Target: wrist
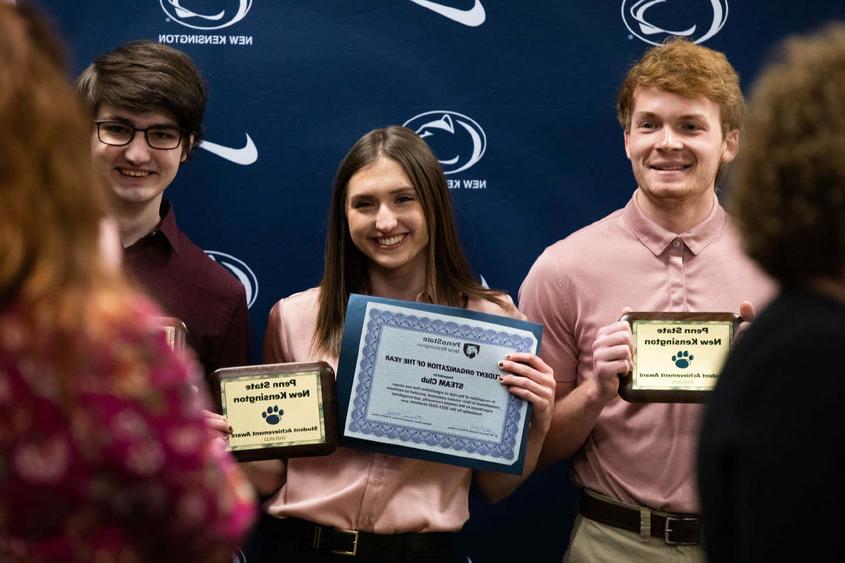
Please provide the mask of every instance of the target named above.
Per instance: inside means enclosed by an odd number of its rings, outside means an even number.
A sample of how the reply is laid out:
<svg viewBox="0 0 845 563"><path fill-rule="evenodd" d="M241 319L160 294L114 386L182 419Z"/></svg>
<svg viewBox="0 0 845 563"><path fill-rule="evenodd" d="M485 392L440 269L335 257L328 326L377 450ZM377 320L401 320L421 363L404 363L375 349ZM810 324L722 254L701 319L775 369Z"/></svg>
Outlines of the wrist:
<svg viewBox="0 0 845 563"><path fill-rule="evenodd" d="M618 392L618 384L615 389L608 385L603 384L598 377L589 378L585 383L585 398L589 407L602 408L608 403L615 398Z"/></svg>

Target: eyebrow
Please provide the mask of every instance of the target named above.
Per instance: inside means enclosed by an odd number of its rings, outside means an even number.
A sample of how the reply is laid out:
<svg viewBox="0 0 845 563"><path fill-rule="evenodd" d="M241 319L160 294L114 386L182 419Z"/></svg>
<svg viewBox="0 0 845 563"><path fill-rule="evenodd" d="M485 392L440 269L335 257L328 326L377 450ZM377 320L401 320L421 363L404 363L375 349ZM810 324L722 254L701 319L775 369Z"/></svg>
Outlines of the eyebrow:
<svg viewBox="0 0 845 563"><path fill-rule="evenodd" d="M693 119L700 120L706 120L705 114L701 113L689 113L678 116L678 119L685 120ZM649 111L639 111L635 112L633 117L641 119L644 118L652 119L658 117L656 113Z"/></svg>
<svg viewBox="0 0 845 563"><path fill-rule="evenodd" d="M411 185L397 188L391 190L386 194L389 196L395 196L403 193L412 192L416 195L417 191L415 187ZM351 202L359 200L372 197L372 193L369 191L363 191L365 192L352 195L351 196L347 195L347 202Z"/></svg>
<svg viewBox="0 0 845 563"><path fill-rule="evenodd" d="M96 121L104 121L117 122L132 126L137 128L135 122L131 119L120 116L106 114L105 116ZM154 127L152 128L170 128L179 129L179 125L174 122L168 121L160 123L153 123L146 128Z"/></svg>
<svg viewBox="0 0 845 563"><path fill-rule="evenodd" d="M394 195L405 192L410 191L416 192L416 188L412 185L404 186L392 189L388 192L388 195ZM361 197L370 195L370 190L367 190L362 193L355 195L351 197Z"/></svg>

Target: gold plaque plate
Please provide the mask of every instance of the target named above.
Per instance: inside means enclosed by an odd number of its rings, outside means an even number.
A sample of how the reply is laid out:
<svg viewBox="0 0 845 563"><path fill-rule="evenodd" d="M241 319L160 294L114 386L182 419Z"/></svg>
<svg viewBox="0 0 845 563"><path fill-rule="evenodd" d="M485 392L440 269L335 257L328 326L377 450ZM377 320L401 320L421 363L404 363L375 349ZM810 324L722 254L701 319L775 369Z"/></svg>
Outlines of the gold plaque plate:
<svg viewBox="0 0 845 563"><path fill-rule="evenodd" d="M619 394L628 402L668 402L691 403L705 402L716 383L733 340L740 319L738 315L731 313L675 313L633 312L622 316L621 320L630 323L634 342L632 371L620 377Z"/></svg>
<svg viewBox="0 0 845 563"><path fill-rule="evenodd" d="M325 362L308 362L261 365L218 369L213 373L212 378L219 410L228 420L232 428L228 448L239 461L327 455L337 448L335 378L333 369Z"/></svg>

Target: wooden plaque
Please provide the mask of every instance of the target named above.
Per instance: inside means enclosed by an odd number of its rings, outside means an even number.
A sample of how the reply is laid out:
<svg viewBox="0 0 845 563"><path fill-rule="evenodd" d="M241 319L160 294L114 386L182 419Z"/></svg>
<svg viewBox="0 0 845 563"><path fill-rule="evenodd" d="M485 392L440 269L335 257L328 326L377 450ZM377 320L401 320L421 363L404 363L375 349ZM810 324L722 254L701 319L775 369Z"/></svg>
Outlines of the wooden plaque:
<svg viewBox="0 0 845 563"><path fill-rule="evenodd" d="M628 402L668 402L691 403L706 402L717 381L740 320L739 316L733 313L677 313L633 312L622 316L621 320L630 323L634 342L632 371L620 377L619 394Z"/></svg>
<svg viewBox="0 0 845 563"><path fill-rule="evenodd" d="M315 362L271 364L218 369L211 375L219 410L226 417L233 429L229 439L229 449L238 460L245 461L326 455L334 451L338 442L334 371L326 362Z"/></svg>

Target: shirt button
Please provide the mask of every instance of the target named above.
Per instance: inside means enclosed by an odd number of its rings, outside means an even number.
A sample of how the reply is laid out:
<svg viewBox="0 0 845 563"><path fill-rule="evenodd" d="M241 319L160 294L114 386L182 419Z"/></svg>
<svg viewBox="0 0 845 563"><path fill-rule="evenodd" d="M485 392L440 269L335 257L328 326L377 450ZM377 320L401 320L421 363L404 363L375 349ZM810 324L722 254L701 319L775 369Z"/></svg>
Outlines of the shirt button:
<svg viewBox="0 0 845 563"><path fill-rule="evenodd" d="M375 478L374 480L373 478L372 484L377 487L382 485L382 480L379 478Z"/></svg>
<svg viewBox="0 0 845 563"><path fill-rule="evenodd" d="M680 241L679 240L675 240L672 242L672 246L677 247L681 246L680 245Z"/></svg>

